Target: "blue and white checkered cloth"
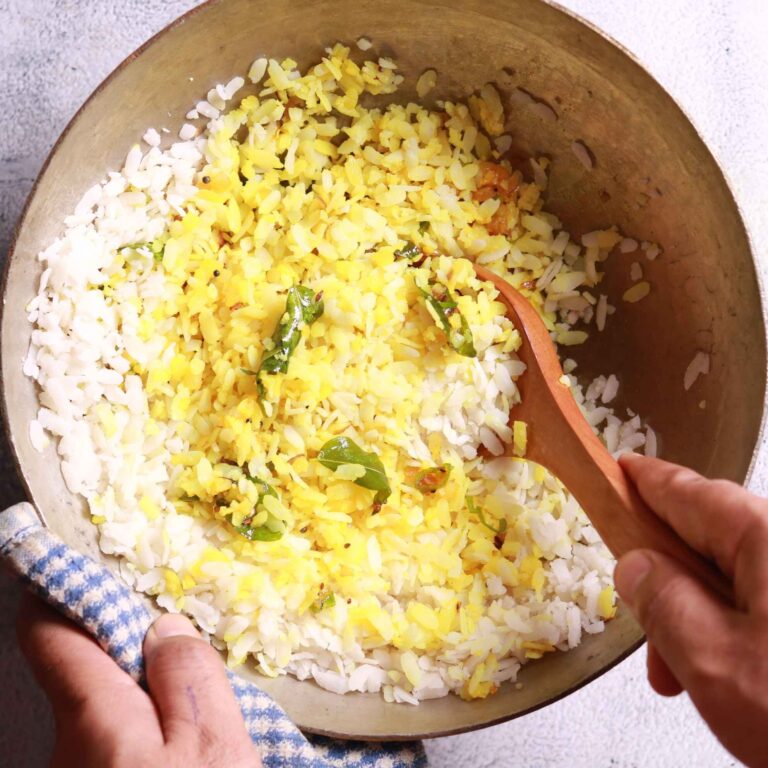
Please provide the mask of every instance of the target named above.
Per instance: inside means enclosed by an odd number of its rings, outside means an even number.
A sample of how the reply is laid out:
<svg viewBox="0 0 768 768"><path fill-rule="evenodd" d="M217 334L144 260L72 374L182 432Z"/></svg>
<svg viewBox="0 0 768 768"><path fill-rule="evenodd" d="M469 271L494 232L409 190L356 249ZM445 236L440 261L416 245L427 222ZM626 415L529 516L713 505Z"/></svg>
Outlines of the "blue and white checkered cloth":
<svg viewBox="0 0 768 768"><path fill-rule="evenodd" d="M105 567L73 550L40 523L39 519L30 503L21 503L0 514L0 558L40 597L94 636L105 651L137 682L143 682L142 642L153 620L140 598ZM275 702L256 686L228 672L250 735L260 751L265 768L286 768L295 766L311 768L420 768L428 764L420 742L375 744L339 741L316 737L305 737Z"/></svg>

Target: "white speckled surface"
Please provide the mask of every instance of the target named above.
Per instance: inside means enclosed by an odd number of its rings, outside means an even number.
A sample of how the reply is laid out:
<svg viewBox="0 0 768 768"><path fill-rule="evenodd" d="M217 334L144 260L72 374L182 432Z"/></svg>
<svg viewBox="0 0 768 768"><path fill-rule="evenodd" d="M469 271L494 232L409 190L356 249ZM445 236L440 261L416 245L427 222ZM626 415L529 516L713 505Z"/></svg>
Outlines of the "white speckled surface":
<svg viewBox="0 0 768 768"><path fill-rule="evenodd" d="M764 0L662 0L561 0L562 4L596 23L638 56L688 111L732 180L766 272L768 259L768 5ZM0 254L4 255L26 195L46 153L74 111L106 74L138 45L172 19L197 3L191 0L0 0L0 93L4 94L0 125ZM600 680L556 705L517 721L481 732L432 742L427 746L433 768L455 766L549 768L657 768L719 768L737 764L718 745L684 697L669 702L652 695L644 680L644 651L639 652ZM46 766L52 743L52 720L48 707L22 663L12 631L18 589L0 573L0 762L8 768ZM22 495L4 449L0 444L0 502L4 506ZM755 491L768 492L768 452L762 451L752 484Z"/></svg>

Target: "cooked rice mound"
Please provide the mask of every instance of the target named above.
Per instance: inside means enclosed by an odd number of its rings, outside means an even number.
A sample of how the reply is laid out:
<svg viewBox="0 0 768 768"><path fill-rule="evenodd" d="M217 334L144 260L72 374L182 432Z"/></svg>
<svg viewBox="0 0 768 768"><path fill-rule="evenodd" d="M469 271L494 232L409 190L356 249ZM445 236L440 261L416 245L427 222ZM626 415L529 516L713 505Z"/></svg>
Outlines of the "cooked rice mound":
<svg viewBox="0 0 768 768"><path fill-rule="evenodd" d="M515 354L521 342L492 286L475 278L473 261L489 267L526 292L561 346L584 342L590 321L604 322L612 307L591 292L600 280L598 266L623 237L612 229L573 242L556 217L541 210L546 161L533 162L532 181L500 155L504 115L498 93L488 85L464 104L374 106L373 96L394 93L402 78L388 58L357 64L339 44L303 75L291 60L254 62L252 80L265 80L229 112L220 89L197 111L212 118L202 137L185 127L185 139L163 151L153 130L145 138L150 150L132 149L123 171L90 190L68 221L65 235L40 255L46 268L29 316L37 325L24 371L39 381L41 409L29 436L40 450L54 434L67 485L86 498L104 552L119 556L124 577L168 610L188 613L236 665L251 658L266 675L292 674L336 692L380 690L388 701L413 702L454 692L466 698L486 697L530 659L578 645L584 632L598 633L615 613L611 557L572 497L550 474L524 459L527 425L508 422L524 367ZM646 441L638 416L622 422L609 406L618 383L611 377L573 391L613 452L640 448ZM323 315L301 326L285 372L258 375L286 313L286 293L299 285L322 297ZM319 460L326 443L342 435L381 461L391 493L379 504L354 463L331 468ZM449 322L466 321L476 356L458 354L419 287L432 278L457 301ZM426 490L413 480L431 468L442 468L441 482Z"/></svg>

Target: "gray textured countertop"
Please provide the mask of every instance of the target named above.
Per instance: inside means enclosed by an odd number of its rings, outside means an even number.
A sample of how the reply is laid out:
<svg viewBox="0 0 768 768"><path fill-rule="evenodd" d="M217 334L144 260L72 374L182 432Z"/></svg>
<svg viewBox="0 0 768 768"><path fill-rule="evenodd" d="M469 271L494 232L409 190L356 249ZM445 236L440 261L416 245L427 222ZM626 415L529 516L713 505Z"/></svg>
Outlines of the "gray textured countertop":
<svg viewBox="0 0 768 768"><path fill-rule="evenodd" d="M768 5L762 0L652 0L644 4L634 0L559 0L564 5L589 18L634 52L687 110L731 178L754 238L757 252L768 259L768 113ZM0 255L4 257L25 198L47 152L73 113L105 75L138 45L196 2L189 0L0 0L0 91L4 96L0 121ZM434 741L427 746L434 768L462 765L539 768L639 768L643 766L717 768L737 764L718 745L684 696L671 701L653 696L644 680L645 651L639 652L590 686L551 707L511 723L477 733ZM19 589L0 573L0 678L4 682L0 703L0 762L9 768L45 766L52 746L53 724L47 704L25 668L15 643L13 624ZM4 445L0 445L0 504L4 506L23 497ZM766 451L762 452L751 486L762 493L767 490Z"/></svg>

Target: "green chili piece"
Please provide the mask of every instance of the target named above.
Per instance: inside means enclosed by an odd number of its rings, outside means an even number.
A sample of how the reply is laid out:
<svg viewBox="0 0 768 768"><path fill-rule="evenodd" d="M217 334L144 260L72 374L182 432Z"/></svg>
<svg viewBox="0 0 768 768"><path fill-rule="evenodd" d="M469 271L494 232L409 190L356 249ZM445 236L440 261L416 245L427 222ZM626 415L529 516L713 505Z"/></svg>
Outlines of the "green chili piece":
<svg viewBox="0 0 768 768"><path fill-rule="evenodd" d="M498 528L497 528L488 523L482 510L476 506L472 497L467 496L466 499L467 508L470 513L476 516L482 525L487 528L496 535L503 535L507 529L507 522L506 518L500 519Z"/></svg>
<svg viewBox="0 0 768 768"><path fill-rule="evenodd" d="M451 465L446 465L431 467L423 469L415 473L407 482L408 485L420 491L424 494L433 493L446 485L451 471Z"/></svg>
<svg viewBox="0 0 768 768"><path fill-rule="evenodd" d="M261 505L265 497L268 496L278 497L277 493L272 485L261 479L245 473L245 477L257 487L259 493L256 505L257 506Z"/></svg>
<svg viewBox="0 0 768 768"><path fill-rule="evenodd" d="M165 244L159 240L154 240L149 246L152 252L154 260L158 263L162 262L164 255L165 248Z"/></svg>
<svg viewBox="0 0 768 768"><path fill-rule="evenodd" d="M376 454L372 452L366 452L352 440L344 436L338 436L328 441L318 453L318 460L326 467L335 472L342 465L357 465L365 469L365 474L353 481L356 485L375 491L374 504L376 512L391 494L391 488L383 464Z"/></svg>
<svg viewBox="0 0 768 768"><path fill-rule="evenodd" d="M265 525L259 526L254 528L244 523L242 526L235 526L237 531L243 536L250 541L259 541L270 542L282 539L283 533L279 531L273 531Z"/></svg>
<svg viewBox="0 0 768 768"><path fill-rule="evenodd" d="M420 247L409 241L404 247L394 251L395 258L400 259L405 259L409 261L414 261L422 258L423 254Z"/></svg>
<svg viewBox="0 0 768 768"><path fill-rule="evenodd" d="M324 609L334 607L336 604L336 599L334 593L330 592L325 592L320 594L310 607L310 610L314 613L318 613Z"/></svg>
<svg viewBox="0 0 768 768"><path fill-rule="evenodd" d="M260 479L246 474L247 479L254 483L257 487L259 492L258 498L254 507L254 511L253 516L244 520L241 525L235 527L238 532L250 541L276 541L283 537L283 533L279 531L274 531L265 524L254 528L250 523L259 510L266 496L272 496L277 498L277 493L271 485Z"/></svg>
<svg viewBox="0 0 768 768"><path fill-rule="evenodd" d="M126 250L139 251L143 249L148 249L157 263L162 262L163 256L164 256L165 244L161 239L156 239L151 242L138 242L124 245L118 250Z"/></svg>
<svg viewBox="0 0 768 768"><path fill-rule="evenodd" d="M424 297L436 322L446 334L450 345L458 354L468 357L476 357L477 353L473 343L472 333L466 320L459 311L457 303L450 294L447 288L439 282L432 280L423 285L417 282L417 286ZM458 317L459 321L458 325L454 326L451 321L451 317Z"/></svg>

